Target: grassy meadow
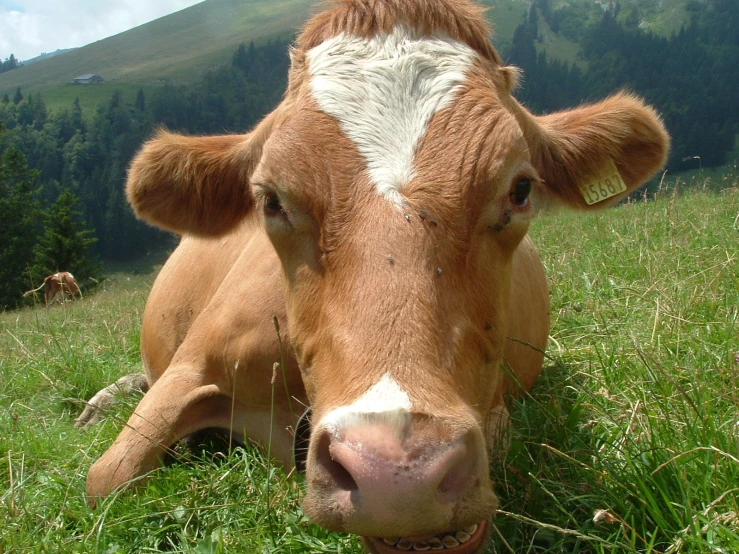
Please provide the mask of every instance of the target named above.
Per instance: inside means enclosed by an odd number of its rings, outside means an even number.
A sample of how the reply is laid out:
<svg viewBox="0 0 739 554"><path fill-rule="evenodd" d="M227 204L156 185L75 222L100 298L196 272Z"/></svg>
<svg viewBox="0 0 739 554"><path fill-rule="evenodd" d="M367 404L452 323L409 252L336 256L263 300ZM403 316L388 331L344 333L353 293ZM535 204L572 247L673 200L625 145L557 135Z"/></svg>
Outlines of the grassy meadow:
<svg viewBox="0 0 739 554"><path fill-rule="evenodd" d="M502 505L493 522L493 553L739 553L739 179L735 175L713 190L662 189L655 198L586 216L564 211L540 215L530 229L545 264L551 287L553 328L544 375L529 396L512 401L511 449L491 470ZM114 273L81 301L0 314L0 554L27 552L70 552L112 554L117 552L350 553L361 551L357 538L330 533L310 524L300 511L301 483L275 467L256 448L238 449L225 456L181 450L171 466L156 471L141 489L112 496L91 512L84 503L84 482L87 468L112 442L138 399L131 399L115 408L104 423L87 431L72 427L83 400L121 375L140 369L138 331L147 293L156 274Z"/></svg>

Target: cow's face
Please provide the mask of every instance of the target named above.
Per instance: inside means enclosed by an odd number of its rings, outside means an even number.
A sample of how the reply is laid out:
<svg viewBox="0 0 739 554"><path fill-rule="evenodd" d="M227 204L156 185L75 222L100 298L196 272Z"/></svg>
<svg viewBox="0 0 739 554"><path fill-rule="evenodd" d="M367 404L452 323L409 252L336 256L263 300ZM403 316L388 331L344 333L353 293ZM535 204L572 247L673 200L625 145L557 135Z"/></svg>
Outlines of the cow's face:
<svg viewBox="0 0 739 554"><path fill-rule="evenodd" d="M498 368L505 333L512 254L527 230L532 211L530 192L539 182L521 126L498 98L507 83L497 69L486 67L467 46L449 41L411 36L401 27L395 36L383 35L370 40L340 38L307 54L307 84L292 116L268 139L253 181L268 233L283 265L291 336L313 407L313 431L308 460L306 512L325 526L376 536L390 528L402 536L458 529L481 521L495 509L495 498L489 485L483 424L504 376ZM417 505L425 505L422 526L414 512ZM377 104L361 103L361 98L376 99Z"/></svg>
<svg viewBox="0 0 739 554"><path fill-rule="evenodd" d="M414 543L444 544L457 554L475 551L483 540L485 523L497 505L489 481L484 427L489 411L500 403L505 375L499 368L508 319L509 299L513 254L526 233L537 197L545 197L583 209L586 205L579 188L605 167L616 166L627 189L610 199L614 201L648 177L664 160L668 139L655 113L635 99L623 95L580 109L535 119L509 95L515 72L501 66L496 56L451 32L424 32L406 21L377 32L312 33L294 53L290 87L284 103L250 135L242 137L190 138L162 135L147 145L132 168L128 195L140 215L179 232L224 233L256 206L283 267L290 334L313 408L313 428L307 467L306 513L324 526L372 537L396 537L392 540L367 539L372 551L392 552Z"/></svg>

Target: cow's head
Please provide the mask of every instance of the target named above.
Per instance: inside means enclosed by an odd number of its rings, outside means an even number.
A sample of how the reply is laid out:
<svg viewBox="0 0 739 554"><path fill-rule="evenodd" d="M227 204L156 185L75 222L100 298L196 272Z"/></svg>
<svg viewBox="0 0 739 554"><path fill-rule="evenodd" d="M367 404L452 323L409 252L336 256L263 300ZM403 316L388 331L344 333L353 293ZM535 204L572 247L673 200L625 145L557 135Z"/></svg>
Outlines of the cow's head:
<svg viewBox="0 0 739 554"><path fill-rule="evenodd" d="M541 117L532 116L510 96L518 73L503 64L490 44L480 10L464 2L389 0L382 2L344 0L310 21L293 51L289 86L283 103L248 136L191 137L162 133L146 144L131 167L128 196L140 217L177 232L207 235L226 233L253 211L259 214L283 266L290 335L314 412L307 473L306 513L323 526L371 537L409 537L438 543L451 535L430 538L431 534L466 530L474 537L451 551L470 552L480 546L483 524L497 506L488 476L484 421L499 400L505 376L499 368L508 315L513 253L526 234L536 202L546 201L585 210L594 199L596 209L618 200L660 168L665 158L669 140L655 111L626 93L593 105ZM367 544L376 552L393 552L406 545L370 539ZM596 179L605 174L615 176L609 181Z"/></svg>

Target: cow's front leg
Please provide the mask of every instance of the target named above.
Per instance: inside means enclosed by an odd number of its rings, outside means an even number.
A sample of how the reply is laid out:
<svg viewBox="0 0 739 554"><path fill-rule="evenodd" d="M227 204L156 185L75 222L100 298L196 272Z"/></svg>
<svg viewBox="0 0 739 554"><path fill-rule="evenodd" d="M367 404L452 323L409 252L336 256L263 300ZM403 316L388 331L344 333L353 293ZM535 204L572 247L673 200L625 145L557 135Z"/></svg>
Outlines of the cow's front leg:
<svg viewBox="0 0 739 554"><path fill-rule="evenodd" d="M145 374L130 374L120 378L114 383L98 391L86 404L82 412L75 421L74 426L78 428L85 428L99 423L103 418L106 411L110 410L119 398L133 394L135 392L140 392L145 393L150 388Z"/></svg>
<svg viewBox="0 0 739 554"><path fill-rule="evenodd" d="M136 479L159 466L163 457L172 445L182 438L202 429L224 426L224 422L228 422L231 405L228 391L215 384L208 382L191 367L170 367L152 386L140 402L124 428L110 448L93 464L88 473L86 488L88 503L93 507L99 499L116 489L131 486Z"/></svg>

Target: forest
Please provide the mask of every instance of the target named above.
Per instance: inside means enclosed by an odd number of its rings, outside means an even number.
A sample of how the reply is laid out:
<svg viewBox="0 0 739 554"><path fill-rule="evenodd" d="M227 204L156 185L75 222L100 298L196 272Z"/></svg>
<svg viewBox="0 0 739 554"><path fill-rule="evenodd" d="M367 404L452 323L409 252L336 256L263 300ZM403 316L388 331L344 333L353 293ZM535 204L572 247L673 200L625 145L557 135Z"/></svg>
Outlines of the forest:
<svg viewBox="0 0 739 554"><path fill-rule="evenodd" d="M3 61L0 62L0 73L1 73L15 69L21 65L12 53L10 56Z"/></svg>
<svg viewBox="0 0 739 554"><path fill-rule="evenodd" d="M40 94L23 95L22 91L0 101L0 215L4 223L0 229L0 310L17 307L23 303L22 293L38 285L45 275L61 270L72 271L84 288L94 285L100 277L101 267L97 260L122 261L134 259L154 250L174 247L178 238L137 221L125 201L124 188L127 166L142 142L158 127L196 134L247 131L279 102L286 85L288 64L287 42L271 41L261 47L238 45L230 65L214 69L192 86L162 86L148 99L141 89L133 105L124 104L120 92L114 92L107 103L99 107L92 118L84 118L78 100L65 110L49 113ZM54 226L61 209L71 224L60 230ZM69 243L69 256L62 256L59 245Z"/></svg>
<svg viewBox="0 0 739 554"><path fill-rule="evenodd" d="M526 21L515 32L507 61L524 69L525 81L516 96L535 113L544 113L604 97L614 90L625 89L642 96L662 114L673 140L667 169L673 171L722 165L727 162L726 155L733 150L739 126L739 111L736 107L736 92L739 87L739 3L734 0L712 0L689 3L690 24L668 39L640 31L636 8L624 9L617 2L613 8L604 11L599 22L589 27L575 24L583 21L571 10L551 10L550 0L535 0ZM539 25L540 18L569 38L580 43L582 59L588 69L548 59L544 53L537 54L535 44L540 40Z"/></svg>
<svg viewBox="0 0 739 554"><path fill-rule="evenodd" d="M135 259L153 250L172 247L178 238L138 222L127 205L123 190L128 164L143 141L158 127L189 133L245 132L278 103L285 88L289 62L287 42L277 40L261 45L237 45L230 63L207 72L196 83L160 86L146 97L142 89L130 106L117 91L90 117L84 117L77 101L64 110L50 113L41 94L25 94L21 89L0 99L0 243L0 310L20 306L23 291L36 286L45 275L61 269L73 271L86 287L94 284L102 271L97 259L119 261ZM640 30L638 13L617 3L605 9L593 23L587 23L576 9L553 9L550 0L534 0L526 20L517 28L509 51L501 52L506 61L523 69L524 81L515 94L533 113L546 113L600 98L622 88L643 96L662 113L674 141L668 165L669 171L723 165L734 147L739 125L739 111L735 106L735 91L739 89L739 1L719 0L689 3L690 23L668 39ZM542 22L581 44L579 63L564 63L537 52Z"/></svg>

